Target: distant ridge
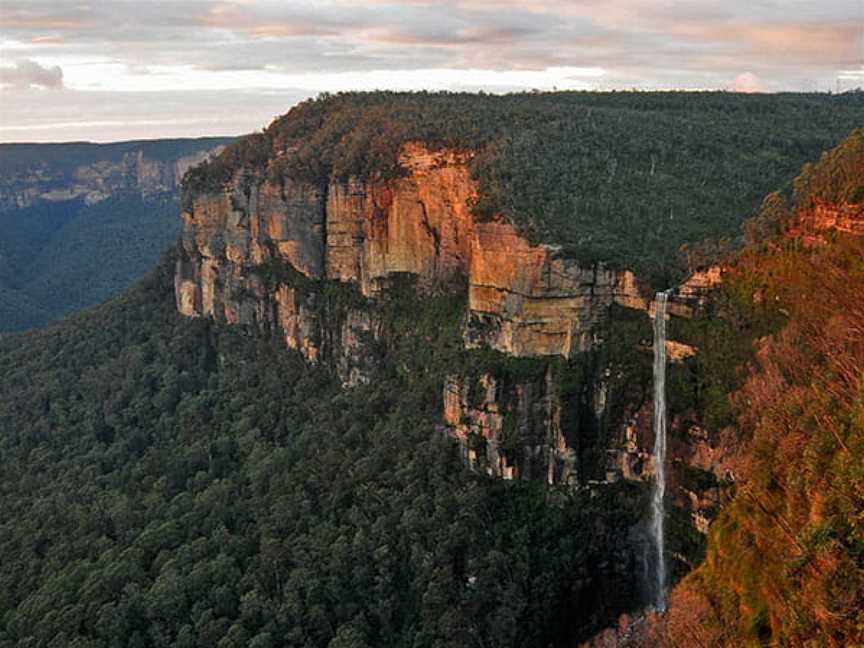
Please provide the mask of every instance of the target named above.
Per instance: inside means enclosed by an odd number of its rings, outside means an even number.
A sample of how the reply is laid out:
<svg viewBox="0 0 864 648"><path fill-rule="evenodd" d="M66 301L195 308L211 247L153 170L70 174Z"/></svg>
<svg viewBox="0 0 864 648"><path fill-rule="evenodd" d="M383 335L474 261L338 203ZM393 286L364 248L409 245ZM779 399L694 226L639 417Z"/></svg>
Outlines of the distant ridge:
<svg viewBox="0 0 864 648"><path fill-rule="evenodd" d="M178 231L178 188L185 171L223 149L234 138L206 137L124 141L109 143L70 142L60 143L0 143L0 282L0 333L38 327L75 309L93 305L126 288L156 263L162 250L174 240Z"/></svg>

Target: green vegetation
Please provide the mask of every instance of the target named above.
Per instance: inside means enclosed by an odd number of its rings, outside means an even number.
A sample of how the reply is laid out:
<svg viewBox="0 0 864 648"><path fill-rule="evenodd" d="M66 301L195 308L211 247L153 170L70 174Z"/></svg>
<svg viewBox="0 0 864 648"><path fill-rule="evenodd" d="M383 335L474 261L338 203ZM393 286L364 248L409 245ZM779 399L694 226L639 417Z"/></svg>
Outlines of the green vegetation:
<svg viewBox="0 0 864 648"><path fill-rule="evenodd" d="M821 159L816 164L806 164L794 182L795 198L798 208L809 207L816 200L835 203L846 203L859 204L864 202L864 177L860 174L864 164L864 129L856 129L841 145L823 153Z"/></svg>
<svg viewBox="0 0 864 648"><path fill-rule="evenodd" d="M740 261L749 279L759 279L789 315L788 324L761 344L758 360L731 400L748 460L738 477L737 495L711 529L706 563L685 581L685 588L698 592L709 611L706 626L714 638L705 646L776 645L859 645L864 639L864 525L864 466L860 460L864 449L864 319L861 297L864 292L864 240L841 236L826 248L764 251Z"/></svg>
<svg viewBox="0 0 864 648"><path fill-rule="evenodd" d="M675 646L691 646L695 636L703 647L752 645L815 646L858 646L864 641L864 438L864 237L833 233L824 245L807 247L780 234L789 222L781 218L771 236L754 240L731 265L714 320L692 322L687 330L704 350L695 374L707 376L695 384L696 402L721 423L737 425L741 456L732 457L737 486L735 496L711 528L706 562L685 580L674 595L670 624ZM864 139L859 131L805 170L796 183L797 211L788 210L789 220L805 213L816 202L849 200L849 189L864 180Z"/></svg>
<svg viewBox="0 0 864 648"><path fill-rule="evenodd" d="M729 395L741 387L745 376L742 370L754 357L753 340L778 330L787 321L772 299L765 299L759 304L753 305L752 294L756 287L735 280L719 286L712 296L711 303L694 319L675 319L670 328L672 338L698 349L698 353L680 364L670 366L667 385L670 411L689 417L696 417L710 429L717 430L734 423L735 418Z"/></svg>
<svg viewBox="0 0 864 648"><path fill-rule="evenodd" d="M310 368L281 342L177 315L173 297L173 259L166 258L155 273L122 297L37 331L1 340L0 434L0 553L0 647L15 646L260 646L560 646L633 605L635 570L628 564L606 576L609 587L597 586L597 565L612 556L627 560L627 528L640 516L638 491L623 485L593 498L525 483L509 484L466 472L454 444L439 432L443 359L457 351L460 304L445 296L419 301L414 290L394 290L394 300L413 300L413 319L394 301L385 320L392 335L384 370L371 385L344 391L330 371Z"/></svg>
<svg viewBox="0 0 864 648"><path fill-rule="evenodd" d="M135 193L111 197L90 207L80 200L43 204L24 209L0 211L0 228L4 233L0 246L0 333L41 326L70 312L102 301L126 288L150 269L163 250L175 240L179 232L178 206L176 197L170 194L144 199Z"/></svg>
<svg viewBox="0 0 864 648"><path fill-rule="evenodd" d="M742 95L729 93L559 92L504 95L376 92L327 95L300 104L260 133L235 144L218 159L188 174L186 200L195 192L218 189L239 167L275 178L288 177L317 184L344 177L388 178L400 175L396 154L404 141L421 140L433 145L475 150L471 169L481 188L475 212L480 219L503 213L535 239L558 244L580 259L630 267L659 285L669 285L687 270L680 246L738 236L742 220L758 209L762 195L782 187L809 161L863 123L864 97L857 93L835 96L819 94Z"/></svg>
<svg viewBox="0 0 864 648"><path fill-rule="evenodd" d="M136 179L131 175L124 177L116 169L107 173L100 164L117 164L141 154L148 161L168 162L231 142L231 138L199 138L123 142L108 144L77 143L55 144L0 144L0 192L4 197L0 220L0 334L41 326L74 310L96 304L126 288L152 268L163 251L176 240L179 229L177 194L173 192L143 198L135 189ZM107 200L89 206L82 198L60 201L41 200L29 208L15 208L14 197L34 188L41 192L64 191L77 182L76 171L82 166L99 173L110 196Z"/></svg>
<svg viewBox="0 0 864 648"><path fill-rule="evenodd" d="M173 295L173 257L167 255L154 273L124 296L36 332L0 338L0 465L0 646L158 647L499 647L572 645L635 606L639 573L630 530L644 514L644 489L625 483L589 492L491 480L465 470L455 445L440 429L443 378L449 373L495 375L503 393L527 382L533 389L551 370L563 398L561 426L578 452L580 478L603 478L607 434L648 397L650 327L644 314L614 308L606 345L571 362L505 358L487 349L465 352L459 337L465 290L419 297L411 277L395 277L381 305L380 369L370 384L344 391L331 371L309 367L277 338L177 315ZM239 167L316 182L357 172L385 178L399 173L394 154L407 138L478 149L472 168L482 188L478 216L504 212L539 238L562 242L579 255L632 266L662 282L727 247L702 240L729 234L756 206L754 177L776 189L781 173L861 116L859 96L676 94L397 95L376 93L325 97L305 104L188 178L187 191L215 189ZM670 409L691 412L715 426L737 423L750 455L737 465L740 489L713 529L705 563L675 596L672 609L700 623L700 640L680 645L851 644L862 641L864 586L864 338L864 240L840 236L813 250L781 237L793 213L776 193L748 226L749 245L737 258L707 317L676 325L673 335L700 348L700 354L670 374ZM862 137L857 134L804 172L795 190L801 207L828 198L856 201ZM49 300L68 292L41 245L47 237L74 257L83 240L69 234L81 215L61 210L15 235L44 259L32 266ZM350 307L368 303L353 286L309 281L277 263L257 269L265 284L293 283L334 326ZM703 544L678 511L669 523L675 553L699 556ZM99 236L119 236L110 224L144 203L102 202ZM503 453L521 453L517 415L503 398ZM602 370L609 420L594 420L590 387ZM8 246L0 271L20 280L24 258ZM708 486L707 473L682 469L683 483ZM678 603L690 591L697 612Z"/></svg>

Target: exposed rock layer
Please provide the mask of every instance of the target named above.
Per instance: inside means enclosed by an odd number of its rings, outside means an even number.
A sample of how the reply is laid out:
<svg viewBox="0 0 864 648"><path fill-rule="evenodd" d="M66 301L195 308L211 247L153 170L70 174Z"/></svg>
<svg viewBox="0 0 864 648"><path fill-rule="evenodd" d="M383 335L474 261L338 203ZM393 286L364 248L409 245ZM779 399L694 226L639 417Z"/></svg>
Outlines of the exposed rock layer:
<svg viewBox="0 0 864 648"><path fill-rule="evenodd" d="M599 266L583 267L573 260L562 257L555 248L548 246L532 246L512 225L503 223L480 223L476 227L469 267L469 322L466 332L466 343L469 347L487 345L510 355L519 356L557 355L568 357L593 347L595 330L607 317L612 302L642 310L648 310L648 300L641 294L635 278L629 271L615 271Z"/></svg>
<svg viewBox="0 0 864 648"><path fill-rule="evenodd" d="M450 151L432 151L417 143L404 146L400 159L406 177L384 181L333 181L325 189L293 182L288 178L272 179L261 173L239 172L222 192L194 195L191 209L184 213L184 246L191 260L178 277L178 308L187 315L202 315L247 322L255 319L262 306L246 307L239 302L262 299L251 273L274 262L289 264L309 279L326 279L355 283L366 297L386 289L390 277L402 273L414 274L424 289L438 290L467 274L469 286L469 316L464 338L468 347L486 345L513 356L573 356L594 346L596 329L603 324L613 303L647 312L650 302L647 291L630 272L609 269L599 265L584 267L550 247L530 244L513 225L505 222L476 223L469 208L478 191L467 166L469 154Z"/></svg>
<svg viewBox="0 0 864 648"><path fill-rule="evenodd" d="M811 245L820 245L826 242L825 236L828 232L833 231L856 235L864 235L864 203L858 204L843 204L829 203L818 201L811 208L797 213L794 222L787 235L793 238L798 238Z"/></svg>
<svg viewBox="0 0 864 648"><path fill-rule="evenodd" d="M72 145L86 150L77 153L91 159L71 167L52 162L50 151L30 153L34 158L32 163L26 164L19 162L0 175L0 209L26 208L41 202L57 202L81 198L89 204L95 204L115 194L131 192L140 194L145 197L163 193L176 193L186 171L221 151L224 146L203 140L198 151L183 155L166 154L158 159L151 157L141 148L136 148L133 143L121 144L130 150L118 157L107 151L102 154L98 145ZM16 148L3 154L16 156ZM150 142L150 148L158 148L159 142ZM49 149L54 145L41 145L41 149ZM174 142L166 142L165 146L170 147ZM106 145L108 149L118 145ZM29 145L6 145L10 147Z"/></svg>
<svg viewBox="0 0 864 648"><path fill-rule="evenodd" d="M391 180L335 179L323 188L258 170L240 170L221 191L192 195L191 208L184 213L183 247L187 258L177 264L176 289L178 310L186 315L212 317L231 324L261 326L280 331L288 347L299 350L311 363L329 361L348 385L368 381L374 367L375 345L382 333L379 311L362 302L383 297L394 277L405 273L415 276L421 291L445 291L467 275L469 300L463 339L467 348L487 347L517 357L557 357L574 362L604 345L612 310L623 307L647 322L653 308L649 290L630 272L597 265L582 266L551 246L533 245L507 221L477 222L469 209L478 192L468 167L470 153L431 149L416 143L403 146L400 159L405 175ZM562 395L550 370L543 380L504 381L489 374L471 376L451 375L444 387L445 423L462 443L467 457L474 466L496 476L560 483L647 479L653 468L646 459L651 442L644 384L596 359L584 368L584 386L579 393ZM688 316L720 278L719 268L695 276L673 295L671 312ZM355 287L360 297L337 309L327 308L322 294L324 280ZM672 360L682 360L695 350L670 341Z"/></svg>

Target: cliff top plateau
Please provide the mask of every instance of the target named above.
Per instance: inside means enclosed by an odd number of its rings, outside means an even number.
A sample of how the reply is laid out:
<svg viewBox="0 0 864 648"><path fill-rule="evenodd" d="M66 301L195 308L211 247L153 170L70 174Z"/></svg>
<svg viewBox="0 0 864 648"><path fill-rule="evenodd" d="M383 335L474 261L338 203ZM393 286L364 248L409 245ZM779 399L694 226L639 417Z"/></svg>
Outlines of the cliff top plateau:
<svg viewBox="0 0 864 648"><path fill-rule="evenodd" d="M787 187L802 165L841 140L863 121L864 97L857 94L840 95L808 94L750 95L722 93L616 92L609 93L565 92L498 95L375 92L326 95L299 104L260 133L242 140L210 163L193 170L186 185L187 195L221 188L241 168L323 187L332 179L398 177L407 171L398 164L403 143L419 140L428 146L471 152L470 170L480 189L472 208L478 220L508 219L533 241L552 244L585 263L600 261L633 270L660 286L674 283L689 272L680 246L701 244L702 256L716 258L740 231L741 222L757 210L765 193Z"/></svg>

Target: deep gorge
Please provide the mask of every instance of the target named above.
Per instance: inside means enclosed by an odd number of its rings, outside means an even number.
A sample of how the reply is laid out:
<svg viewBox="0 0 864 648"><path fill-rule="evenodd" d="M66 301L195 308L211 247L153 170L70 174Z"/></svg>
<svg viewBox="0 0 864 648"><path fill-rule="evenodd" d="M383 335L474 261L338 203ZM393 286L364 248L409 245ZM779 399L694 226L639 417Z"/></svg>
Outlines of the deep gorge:
<svg viewBox="0 0 864 648"><path fill-rule="evenodd" d="M124 294L43 330L0 338L0 496L5 514L0 520L0 647L45 646L407 648L502 646L727 647L769 642L795 646L827 638L837 646L859 640L864 583L861 559L862 343L864 135L847 127L859 118L858 97L742 96L719 93L544 93L511 96L370 93L328 96L308 102L185 175L181 239L146 278ZM649 521L660 444L666 451L662 557ZM655 359L665 355L666 437L655 434ZM659 558L667 566L668 609L660 616L654 576ZM654 342L654 326L666 323L666 343ZM738 140L716 137L735 123ZM659 307L656 292L670 289L667 303Z"/></svg>

